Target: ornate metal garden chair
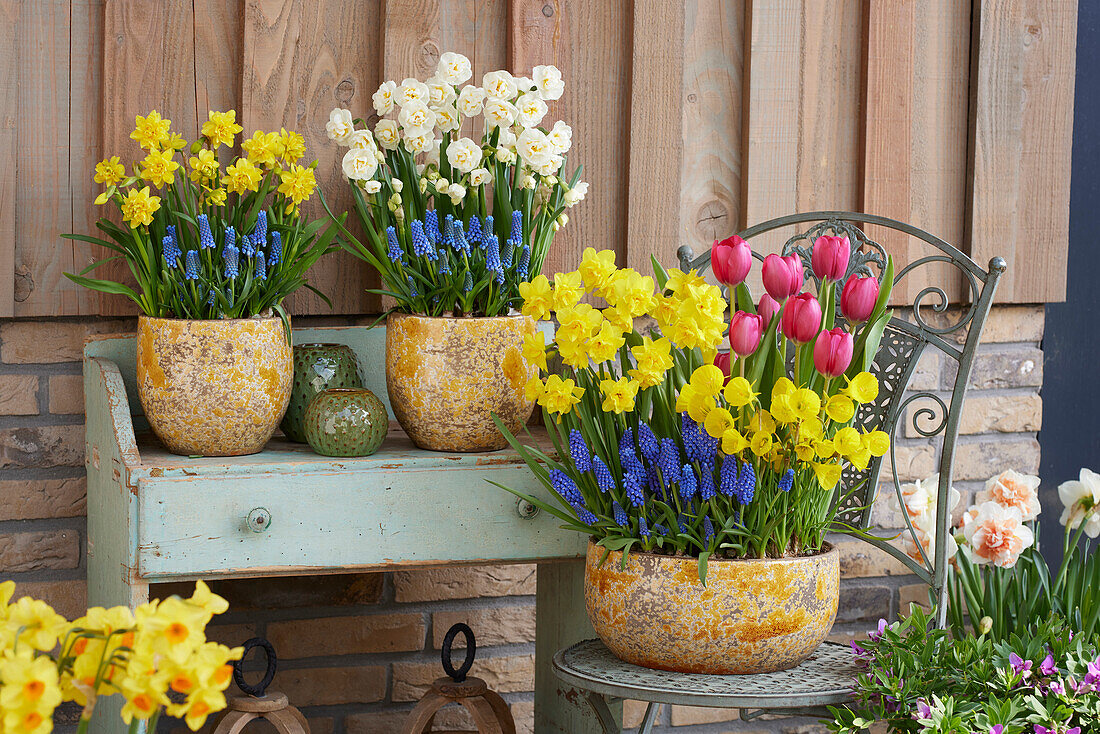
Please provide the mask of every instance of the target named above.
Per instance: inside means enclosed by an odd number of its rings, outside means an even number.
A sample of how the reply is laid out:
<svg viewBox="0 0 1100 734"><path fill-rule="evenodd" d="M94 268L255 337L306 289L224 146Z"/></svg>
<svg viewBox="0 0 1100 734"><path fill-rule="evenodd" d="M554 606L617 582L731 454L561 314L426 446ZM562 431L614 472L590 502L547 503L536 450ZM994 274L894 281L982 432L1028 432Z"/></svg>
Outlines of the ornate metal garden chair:
<svg viewBox="0 0 1100 734"><path fill-rule="evenodd" d="M877 401L861 408L856 421L861 424L877 424L894 437L910 403L925 401L910 415L915 430L924 437L942 436L934 551L930 559L919 543L921 561L914 561L884 539L869 541L904 562L929 588L936 605L935 622L944 626L946 610L947 541L950 509L946 500L951 484L959 422L972 365L998 281L1007 266L1001 257L992 258L986 272L961 251L941 239L905 223L878 216L848 212L823 211L797 214L767 221L738 233L746 240L787 226L813 224L786 241L781 254L799 253L810 276L809 248L820 234L846 235L861 246L851 259L849 271L882 277L886 251L857 227L857 222L892 229L925 244L931 253L910 262L894 276L896 285L904 286L923 267L943 262L959 273L964 292L959 311L948 311L953 284L926 285L919 290L908 314L894 315L886 329L873 366L881 384ZM768 710L790 714L823 715L827 704L842 704L851 699L853 681L859 670L849 647L826 641L803 665L778 673L744 676L693 675L656 671L627 664L614 657L599 640L589 640L560 651L554 658L554 673L564 682L583 691L605 732L620 732L609 704L621 699L649 701L639 732L651 732L661 703L741 709L742 718L751 719ZM847 469L841 481L846 488L859 487L846 503L840 517L852 526L868 529L882 465L882 458L874 460L864 472ZM905 393L923 351L935 347L958 366L948 402L934 391ZM677 252L682 270L709 268L710 252L697 258L686 245ZM900 503L902 496L892 442L889 454L893 488ZM901 513L915 541L916 534L906 513Z"/></svg>

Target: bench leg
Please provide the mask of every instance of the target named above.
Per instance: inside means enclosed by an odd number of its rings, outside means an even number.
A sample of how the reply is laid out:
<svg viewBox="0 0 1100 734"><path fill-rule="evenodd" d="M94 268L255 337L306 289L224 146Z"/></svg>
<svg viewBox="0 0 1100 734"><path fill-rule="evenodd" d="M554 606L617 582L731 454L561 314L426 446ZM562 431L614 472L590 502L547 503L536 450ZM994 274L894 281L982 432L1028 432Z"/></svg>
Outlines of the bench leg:
<svg viewBox="0 0 1100 734"><path fill-rule="evenodd" d="M617 734L621 731L622 709L621 702L603 706L613 728L607 728L606 723L586 701L585 692L566 686L554 675L551 665L554 654L559 650L582 640L596 637L587 619L583 595L584 562L578 561L541 563L537 568L536 620L535 719L535 734Z"/></svg>

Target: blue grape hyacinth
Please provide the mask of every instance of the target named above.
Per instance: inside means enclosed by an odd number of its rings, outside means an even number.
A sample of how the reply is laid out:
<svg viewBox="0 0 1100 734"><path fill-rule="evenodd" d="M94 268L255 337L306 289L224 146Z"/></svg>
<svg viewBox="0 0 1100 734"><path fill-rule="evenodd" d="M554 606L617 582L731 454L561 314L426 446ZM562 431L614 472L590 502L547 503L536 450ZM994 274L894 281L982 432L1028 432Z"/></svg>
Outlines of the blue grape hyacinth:
<svg viewBox="0 0 1100 734"><path fill-rule="evenodd" d="M492 215L487 215L481 229L481 239L478 241L482 249L486 249L489 245L490 240L496 240L494 219Z"/></svg>
<svg viewBox="0 0 1100 734"><path fill-rule="evenodd" d="M162 252L166 263L171 267L178 265L181 253L173 237L169 235L165 235L162 239Z"/></svg>
<svg viewBox="0 0 1100 734"><path fill-rule="evenodd" d="M573 506L578 519L583 523L590 526L595 525L598 521L598 519L592 512L582 505L578 506Z"/></svg>
<svg viewBox="0 0 1100 734"><path fill-rule="evenodd" d="M638 474L634 472L628 472L624 478L624 488L627 499L636 507L641 507L645 502L645 496L641 481Z"/></svg>
<svg viewBox="0 0 1100 734"><path fill-rule="evenodd" d="M281 261L282 253L282 242L281 233L277 231L273 231L271 234L271 243L269 255L270 263L271 266L277 265Z"/></svg>
<svg viewBox="0 0 1100 734"><path fill-rule="evenodd" d="M638 433L638 439L639 447L643 456L647 461L652 462L656 461L660 448L660 444L652 430L648 424L643 421L639 424Z"/></svg>
<svg viewBox="0 0 1100 734"><path fill-rule="evenodd" d="M418 220L413 220L410 224L413 254L433 261L436 256L436 251L424 231L422 222Z"/></svg>
<svg viewBox="0 0 1100 734"><path fill-rule="evenodd" d="M643 537L647 538L650 537L650 531L646 519L643 515L639 515L639 534Z"/></svg>
<svg viewBox="0 0 1100 734"><path fill-rule="evenodd" d="M727 497L733 497L737 489L738 472L736 458L732 456L726 456L723 461L720 470L719 492Z"/></svg>
<svg viewBox="0 0 1100 734"><path fill-rule="evenodd" d="M512 212L510 239L517 242L522 242L523 240L522 226L523 220L523 212L517 209Z"/></svg>
<svg viewBox="0 0 1100 734"><path fill-rule="evenodd" d="M713 524L710 517L706 516L703 524L704 526L705 542L709 545L715 534Z"/></svg>
<svg viewBox="0 0 1100 734"><path fill-rule="evenodd" d="M516 270L518 276L522 279L527 279L529 272L531 255L531 251L529 245L524 245L521 254Z"/></svg>
<svg viewBox="0 0 1100 734"><path fill-rule="evenodd" d="M200 247L203 249L211 249L215 247L215 244L208 219L207 214L199 214L197 220L199 229Z"/></svg>
<svg viewBox="0 0 1100 734"><path fill-rule="evenodd" d="M386 232L388 247L388 256L391 262L404 264L404 253L397 236L395 228L392 225L387 227Z"/></svg>
<svg viewBox="0 0 1100 734"><path fill-rule="evenodd" d="M716 490L714 482L712 466L704 465L701 472L702 476L699 486L700 498L705 501L712 499L716 494Z"/></svg>
<svg viewBox="0 0 1100 734"><path fill-rule="evenodd" d="M565 501L571 505L579 503L583 503L583 498L576 484L568 475L561 471L554 469L549 472L549 477L551 485L554 489Z"/></svg>
<svg viewBox="0 0 1100 734"><path fill-rule="evenodd" d="M689 464L684 464L681 469L681 474L679 484L679 493L682 499L686 502L690 502L694 497L698 491L698 482L693 467Z"/></svg>
<svg viewBox="0 0 1100 734"><path fill-rule="evenodd" d="M793 484L794 473L793 469L788 469L778 483L778 488L784 492L789 492Z"/></svg>
<svg viewBox="0 0 1100 734"><path fill-rule="evenodd" d="M592 465L592 460L591 453L581 433L578 429L571 429L569 435L569 445L570 457L577 471L582 472L586 472L590 470Z"/></svg>
<svg viewBox="0 0 1100 734"><path fill-rule="evenodd" d="M264 251L260 251L256 253L255 264L255 278L258 280L267 280L267 274Z"/></svg>
<svg viewBox="0 0 1100 734"><path fill-rule="evenodd" d="M254 244L248 235L242 235L241 238L240 250L243 255L247 257L253 257L256 251Z"/></svg>
<svg viewBox="0 0 1100 734"><path fill-rule="evenodd" d="M742 462L739 472L737 486L735 492L737 499L743 504L747 504L751 502L754 496L756 481L756 477L753 467L748 462Z"/></svg>
<svg viewBox="0 0 1100 734"><path fill-rule="evenodd" d="M616 524L627 529L629 526L629 517L621 505L617 501L613 501L613 513Z"/></svg>
<svg viewBox="0 0 1100 734"><path fill-rule="evenodd" d="M227 240L227 244L223 249L223 257L226 277L231 279L239 276L239 252L236 247L230 245Z"/></svg>
<svg viewBox="0 0 1100 734"><path fill-rule="evenodd" d="M268 220L266 211L262 209L257 213L257 222L252 234L253 241L257 247L261 247L267 244L268 226Z"/></svg>
<svg viewBox="0 0 1100 734"><path fill-rule="evenodd" d="M190 250L186 253L185 260L185 277L189 280L196 280L199 276L200 261L198 250Z"/></svg>
<svg viewBox="0 0 1100 734"><path fill-rule="evenodd" d="M665 438L660 441L657 462L657 466L663 476L666 485L671 483L679 476L681 463L679 451L674 441L670 438Z"/></svg>
<svg viewBox="0 0 1100 734"><path fill-rule="evenodd" d="M474 242L480 242L482 238L482 230L480 218L476 215L473 215L469 222L466 234L468 240Z"/></svg>
<svg viewBox="0 0 1100 734"><path fill-rule="evenodd" d="M615 481L606 463L597 455L593 455L592 460L592 465L598 488L605 493L611 491L615 486Z"/></svg>

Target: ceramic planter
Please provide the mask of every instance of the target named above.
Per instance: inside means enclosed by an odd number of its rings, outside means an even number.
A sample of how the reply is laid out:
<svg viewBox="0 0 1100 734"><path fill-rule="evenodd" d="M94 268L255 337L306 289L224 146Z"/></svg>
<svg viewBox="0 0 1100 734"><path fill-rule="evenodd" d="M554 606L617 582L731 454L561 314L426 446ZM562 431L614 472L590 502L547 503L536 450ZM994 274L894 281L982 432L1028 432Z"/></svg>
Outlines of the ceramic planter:
<svg viewBox="0 0 1100 734"><path fill-rule="evenodd" d="M306 409L319 392L331 388L359 388L361 384L356 356L350 347L342 344L314 343L293 346L294 376L290 401L280 427L289 440L300 443L307 441L302 422Z"/></svg>
<svg viewBox="0 0 1100 734"><path fill-rule="evenodd" d="M291 352L282 321L278 317L228 320L190 320L153 318L139 317L137 349L137 379L139 398L151 428L169 451L184 455L229 456L250 454L261 451L282 419L290 397L293 370Z"/></svg>
<svg viewBox="0 0 1100 734"><path fill-rule="evenodd" d="M699 582L697 559L631 551L624 570L621 552L613 552L600 564L605 549L590 542L586 556L585 595L587 613L599 637L617 657L633 664L670 671L713 674L747 674L771 672L793 667L808 657L828 635L837 611L839 588L839 553L831 546L819 555L784 559L742 560L709 560L705 587Z"/></svg>
<svg viewBox="0 0 1100 734"><path fill-rule="evenodd" d="M316 453L327 456L352 457L370 455L377 451L385 438L388 428L388 414L382 401L369 390L362 388L334 388L321 391L311 402L304 413L303 430L310 446Z"/></svg>
<svg viewBox="0 0 1100 734"><path fill-rule="evenodd" d="M386 381L391 406L398 421L417 447L440 451L472 452L502 449L508 444L490 417L495 412L514 435L530 418L534 404L525 397L525 385L537 372L537 367L527 363L522 353L523 337L536 331L534 321L522 315L484 318L434 318L394 313L388 317L386 339Z"/></svg>

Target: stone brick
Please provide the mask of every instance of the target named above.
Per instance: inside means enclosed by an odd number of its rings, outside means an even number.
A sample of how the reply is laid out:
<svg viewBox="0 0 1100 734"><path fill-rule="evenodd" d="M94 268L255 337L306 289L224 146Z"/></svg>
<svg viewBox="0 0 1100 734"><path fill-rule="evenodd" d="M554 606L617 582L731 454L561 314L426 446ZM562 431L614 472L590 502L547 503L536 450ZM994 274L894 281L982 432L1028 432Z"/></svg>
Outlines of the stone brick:
<svg viewBox="0 0 1100 734"><path fill-rule="evenodd" d="M1043 356L1041 350L1035 347L1006 347L993 350L979 352L974 361L969 383L970 387L983 390L1001 388L1024 387L1038 387L1042 385L1043 377ZM957 363L949 359L944 370L943 385L945 389L952 387L957 371Z"/></svg>
<svg viewBox="0 0 1100 734"><path fill-rule="evenodd" d="M858 540L846 540L833 542L840 552L840 570L842 578L857 578L907 575L912 572L900 561L881 550L865 542Z"/></svg>
<svg viewBox="0 0 1100 734"><path fill-rule="evenodd" d="M898 442L893 452L897 462L899 480L903 482L926 478L937 470L937 453L935 447L929 443L904 443ZM888 452L883 458L882 477L891 477L891 456Z"/></svg>
<svg viewBox="0 0 1100 734"><path fill-rule="evenodd" d="M956 481L973 480L984 480L1008 468L1029 474L1038 474L1040 458L1040 444L1033 438L1021 438L1012 440L989 440L957 444L954 473Z"/></svg>
<svg viewBox="0 0 1100 734"><path fill-rule="evenodd" d="M80 558L79 545L79 534L74 530L35 531L0 534L0 572L8 574L50 569L72 569L78 567Z"/></svg>
<svg viewBox="0 0 1100 734"><path fill-rule="evenodd" d="M516 734L533 734L534 730L534 701L521 701L512 704L510 708L516 727Z"/></svg>
<svg viewBox="0 0 1100 734"><path fill-rule="evenodd" d="M26 581L17 583L13 599L29 596L46 602L58 613L70 620L83 616L87 608L87 585L84 579L75 579L62 581ZM5 573L10 569L3 569L0 574Z"/></svg>
<svg viewBox="0 0 1100 734"><path fill-rule="evenodd" d="M231 647L239 646L248 640L258 636L258 627L254 624L217 624L218 617L215 617L213 623L206 628L207 638ZM284 651L276 647L277 655L282 659ZM252 652L249 657L250 661L253 655L259 654L262 658L262 652Z"/></svg>
<svg viewBox="0 0 1100 734"><path fill-rule="evenodd" d="M1043 306L1006 306L995 306L990 312L983 327L982 343L1039 342L1043 338L1045 317ZM961 309L953 308L942 314L929 313L924 318L930 325L940 328L949 324L957 323L962 314ZM966 337L966 329L947 335L947 338L960 344L964 342Z"/></svg>
<svg viewBox="0 0 1100 734"><path fill-rule="evenodd" d="M309 717L308 720L310 734L332 734L335 730L335 720L331 717Z"/></svg>
<svg viewBox="0 0 1100 734"><path fill-rule="evenodd" d="M133 319L107 319L98 318L85 322L41 321L12 322L0 325L0 362L21 364L44 363L79 362L82 358L84 340L93 334L126 333L135 331L136 325Z"/></svg>
<svg viewBox="0 0 1100 734"><path fill-rule="evenodd" d="M312 668L292 668L280 667L278 675L278 686L297 707L365 703L371 703L383 700L386 692L386 671L385 666L373 666Z"/></svg>
<svg viewBox="0 0 1100 734"><path fill-rule="evenodd" d="M267 636L277 650L280 657L286 659L338 655L415 651L423 649L426 632L426 626L420 614L387 614L383 615L360 615L348 617L329 617L273 622L267 625Z"/></svg>
<svg viewBox="0 0 1100 734"><path fill-rule="evenodd" d="M809 723L807 724L797 724L789 726L785 726L781 728L782 734L825 734L829 731L828 727L823 724L817 723Z"/></svg>
<svg viewBox="0 0 1100 734"><path fill-rule="evenodd" d="M994 394L971 393L965 402L960 421L960 434L1037 432L1041 428L1042 416L1042 403L1040 395L1032 393ZM920 436L917 428L927 431L936 430L942 419L943 411L932 400L912 402L907 410L904 427L906 436L916 438ZM923 407L936 411L934 416L921 415L914 426L914 417Z"/></svg>
<svg viewBox="0 0 1100 734"><path fill-rule="evenodd" d="M417 571L398 571L394 575L395 598L397 602L417 602L464 598L493 597L535 594L536 568L533 564L441 567Z"/></svg>
<svg viewBox="0 0 1100 734"><path fill-rule="evenodd" d="M637 728L642 722L647 706L647 702L627 699L623 701L623 725L625 729L630 729Z"/></svg>
<svg viewBox="0 0 1100 734"><path fill-rule="evenodd" d="M534 655L520 655L518 656L487 657L476 660L470 674L486 681L488 686L499 693L506 693L532 690L534 683ZM399 662L392 665L393 677L392 701L398 702L418 700L428 689L432 682L443 675L437 659L430 662L418 663Z"/></svg>
<svg viewBox="0 0 1100 734"><path fill-rule="evenodd" d="M227 599L233 611L246 611L299 608L317 606L350 606L377 603L382 597L384 574L380 573L364 574L342 574L307 577L287 577L223 580L208 582L212 590ZM194 585L189 583L165 584L174 593L189 596Z"/></svg>
<svg viewBox="0 0 1100 734"><path fill-rule="evenodd" d="M84 466L84 425L59 425L12 428L0 430L0 469L38 467L73 466Z"/></svg>
<svg viewBox="0 0 1100 734"><path fill-rule="evenodd" d="M401 734L408 717L408 711L386 711L382 712L356 713L346 716L344 720L344 731L348 734Z"/></svg>
<svg viewBox="0 0 1100 734"><path fill-rule="evenodd" d="M433 645L439 649L447 632L454 623L465 622L475 631L477 648L516 643L532 642L535 638L535 605L522 605L455 611L435 612L432 617ZM455 638L455 647L465 647L465 638L460 635Z"/></svg>
<svg viewBox="0 0 1100 734"><path fill-rule="evenodd" d="M739 718L737 709L671 705L671 725L678 726L698 725L712 723L719 723L733 721Z"/></svg>
<svg viewBox="0 0 1100 734"><path fill-rule="evenodd" d="M927 611L930 611L931 607L929 603L929 585L922 583L901 586L898 590L899 596L899 614L904 615L908 613L911 604L915 603L922 607Z"/></svg>
<svg viewBox="0 0 1100 734"><path fill-rule="evenodd" d="M892 594L890 588L879 586L854 586L842 584L840 594L839 607L836 619L839 622L852 622L860 620L875 620L888 617L890 609L890 601Z"/></svg>
<svg viewBox="0 0 1100 734"><path fill-rule="evenodd" d="M84 414L83 379L82 375L54 375L49 378L48 388L49 392L49 412L53 414Z"/></svg>
<svg viewBox="0 0 1100 734"><path fill-rule="evenodd" d="M37 375L18 375L0 375L0 415L35 415L39 414L38 399L39 381Z"/></svg>
<svg viewBox="0 0 1100 734"><path fill-rule="evenodd" d="M920 358L910 380L909 389L914 390L934 390L940 388L940 375L943 358L942 353L935 349L925 349Z"/></svg>
<svg viewBox="0 0 1100 734"><path fill-rule="evenodd" d="M0 481L0 521L81 516L86 513L86 476L57 479L33 479Z"/></svg>

